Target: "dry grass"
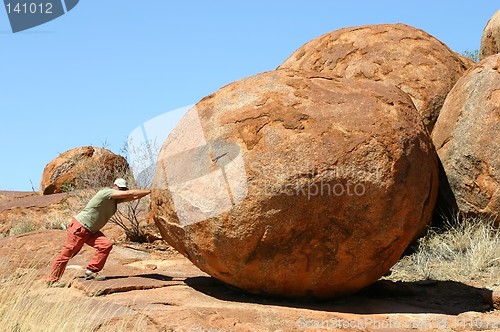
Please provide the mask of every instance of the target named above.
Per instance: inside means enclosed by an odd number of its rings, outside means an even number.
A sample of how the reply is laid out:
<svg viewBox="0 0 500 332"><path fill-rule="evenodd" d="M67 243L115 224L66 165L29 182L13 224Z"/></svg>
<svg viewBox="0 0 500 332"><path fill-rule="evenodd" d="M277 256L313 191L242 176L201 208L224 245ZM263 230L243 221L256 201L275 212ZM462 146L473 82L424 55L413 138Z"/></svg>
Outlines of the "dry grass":
<svg viewBox="0 0 500 332"><path fill-rule="evenodd" d="M55 229L65 229L66 225L69 223L70 219L68 216L55 212L51 213L47 213L44 218L36 219L32 218L30 215L18 216L13 216L6 220L5 219L4 230L5 230L0 236L3 235L3 237L11 236L15 236L38 230ZM10 218L11 225L10 228L6 225Z"/></svg>
<svg viewBox="0 0 500 332"><path fill-rule="evenodd" d="M71 288L47 288L44 282L40 277L36 266L17 269L7 276L0 280L0 325L2 331L22 332L26 331L35 332L80 331L84 332L91 331L144 331L151 330L151 323L145 315L136 312L129 308L110 303L103 299L85 297L78 291ZM5 264L0 264L3 271L8 268Z"/></svg>
<svg viewBox="0 0 500 332"><path fill-rule="evenodd" d="M447 222L443 230L430 230L428 234L419 241L419 247L415 253L400 260L392 269L391 280L413 281L425 279L442 280L451 280L461 282L469 282L473 280L480 282L486 287L495 287L500 286L500 230L491 219L471 218L464 218L456 217L454 220Z"/></svg>
<svg viewBox="0 0 500 332"><path fill-rule="evenodd" d="M14 236L30 232L35 230L35 226L33 225L32 221L27 218L22 218L19 220L17 220L15 224L13 224L9 231L9 236Z"/></svg>

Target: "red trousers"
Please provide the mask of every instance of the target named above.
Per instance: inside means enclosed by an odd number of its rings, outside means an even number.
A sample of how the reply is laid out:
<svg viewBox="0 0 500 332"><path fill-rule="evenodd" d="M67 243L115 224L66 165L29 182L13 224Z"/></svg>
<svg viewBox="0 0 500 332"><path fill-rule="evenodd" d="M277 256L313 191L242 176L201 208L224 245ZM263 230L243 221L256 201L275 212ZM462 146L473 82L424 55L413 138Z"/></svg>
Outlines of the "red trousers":
<svg viewBox="0 0 500 332"><path fill-rule="evenodd" d="M69 260L77 254L85 244L89 245L97 250L95 254L87 265L87 269L96 272L100 271L104 266L108 256L112 248L112 243L105 237L103 233L99 231L94 234L82 226L74 217L67 228L67 236L64 245L64 247L60 254L56 257L51 266L51 271L48 277L47 282L53 282L59 280L63 274Z"/></svg>

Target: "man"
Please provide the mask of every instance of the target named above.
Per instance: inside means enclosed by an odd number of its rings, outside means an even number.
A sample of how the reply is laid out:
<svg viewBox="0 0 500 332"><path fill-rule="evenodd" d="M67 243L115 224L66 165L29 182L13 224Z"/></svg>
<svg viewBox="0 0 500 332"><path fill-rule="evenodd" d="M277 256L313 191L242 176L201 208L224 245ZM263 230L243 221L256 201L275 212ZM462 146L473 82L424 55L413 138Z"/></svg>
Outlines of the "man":
<svg viewBox="0 0 500 332"><path fill-rule="evenodd" d="M105 188L98 191L81 212L73 218L67 228L67 235L63 249L60 254L56 257L51 266L51 270L47 280L48 287L65 287L66 285L59 282L59 280L62 276L69 260L79 252L84 244L91 246L96 249L96 252L86 267L85 279L90 280L103 280L104 278L98 274L101 271L112 248L112 244L104 235L100 230L109 220L113 216L117 209L117 204L131 201L142 198L150 193L150 190L129 190L126 181L121 178L116 179L112 188Z"/></svg>

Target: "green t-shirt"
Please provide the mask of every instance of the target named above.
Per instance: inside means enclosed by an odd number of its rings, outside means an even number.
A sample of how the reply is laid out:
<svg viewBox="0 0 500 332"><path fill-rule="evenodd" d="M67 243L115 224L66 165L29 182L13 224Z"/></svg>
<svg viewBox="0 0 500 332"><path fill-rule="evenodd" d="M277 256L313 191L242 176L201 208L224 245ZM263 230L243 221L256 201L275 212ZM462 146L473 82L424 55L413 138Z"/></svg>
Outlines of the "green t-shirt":
<svg viewBox="0 0 500 332"><path fill-rule="evenodd" d="M116 190L109 188L104 188L97 192L93 198L88 203L82 211L74 217L83 225L83 226L94 233L100 230L109 220L117 210L117 200L110 197Z"/></svg>

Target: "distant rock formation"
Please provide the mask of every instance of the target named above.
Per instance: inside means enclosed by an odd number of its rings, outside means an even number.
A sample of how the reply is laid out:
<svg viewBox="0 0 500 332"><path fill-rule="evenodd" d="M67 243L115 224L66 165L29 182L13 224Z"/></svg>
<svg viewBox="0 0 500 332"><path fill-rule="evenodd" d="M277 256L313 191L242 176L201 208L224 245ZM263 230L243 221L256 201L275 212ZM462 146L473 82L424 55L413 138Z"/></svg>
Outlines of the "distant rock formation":
<svg viewBox="0 0 500 332"><path fill-rule="evenodd" d="M446 96L459 78L474 63L470 60L465 58L452 51L443 43L422 30L403 24L380 24L345 28L333 31L310 41L295 51L279 68L289 68L297 70L312 70L325 75L345 77L350 78L356 77L366 78L377 81L383 81L393 84L409 94L422 117L426 127L431 132L436 121Z"/></svg>
<svg viewBox="0 0 500 332"><path fill-rule="evenodd" d="M364 79L333 78L316 73L276 70L247 78L230 84L200 101L180 122L163 145L156 172L166 180L165 187L154 190L151 199L152 213L164 239L201 269L221 281L251 292L292 297L312 296L325 298L354 292L376 281L396 263L410 242L426 228L430 221L438 189L437 156L429 135L410 97L395 86Z"/></svg>
<svg viewBox="0 0 500 332"><path fill-rule="evenodd" d="M488 22L483 31L481 40L480 55L480 60L484 59L489 56L500 53L500 10L498 10L492 17Z"/></svg>
<svg viewBox="0 0 500 332"><path fill-rule="evenodd" d="M61 154L56 158L47 164L43 172L40 187L40 193L45 195L64 192L72 189L95 188L112 185L114 179L119 176L123 176L129 169L128 164L125 158L106 149L88 146L72 149Z"/></svg>
<svg viewBox="0 0 500 332"><path fill-rule="evenodd" d="M500 67L500 54L489 57L479 63L457 82L456 86L451 90L446 100L432 135L434 142L459 210L465 214L496 216L500 213Z"/></svg>

